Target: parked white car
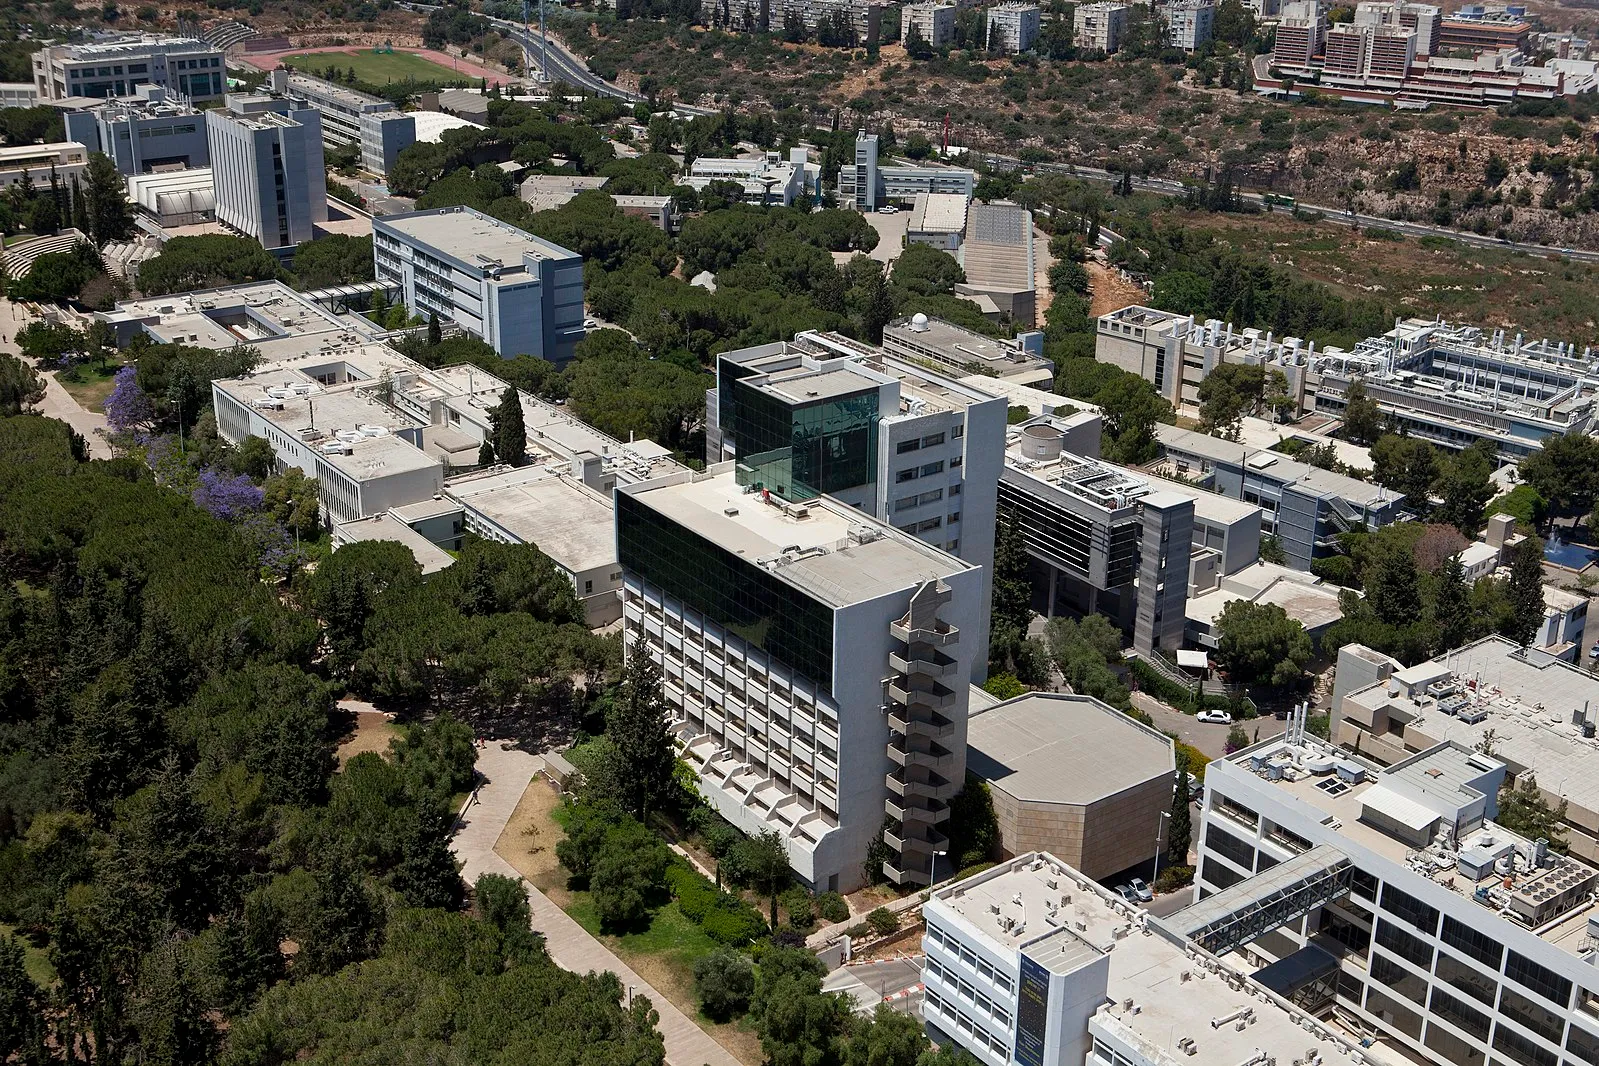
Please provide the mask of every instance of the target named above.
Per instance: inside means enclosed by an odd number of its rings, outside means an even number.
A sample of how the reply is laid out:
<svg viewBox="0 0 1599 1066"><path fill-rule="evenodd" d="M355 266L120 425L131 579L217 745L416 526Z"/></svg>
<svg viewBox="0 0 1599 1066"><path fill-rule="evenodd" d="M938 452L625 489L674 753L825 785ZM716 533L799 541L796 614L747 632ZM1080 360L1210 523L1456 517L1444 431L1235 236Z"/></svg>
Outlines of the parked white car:
<svg viewBox="0 0 1599 1066"><path fill-rule="evenodd" d="M1199 722L1219 724L1232 724L1233 718L1229 712L1217 709L1200 711L1196 717Z"/></svg>

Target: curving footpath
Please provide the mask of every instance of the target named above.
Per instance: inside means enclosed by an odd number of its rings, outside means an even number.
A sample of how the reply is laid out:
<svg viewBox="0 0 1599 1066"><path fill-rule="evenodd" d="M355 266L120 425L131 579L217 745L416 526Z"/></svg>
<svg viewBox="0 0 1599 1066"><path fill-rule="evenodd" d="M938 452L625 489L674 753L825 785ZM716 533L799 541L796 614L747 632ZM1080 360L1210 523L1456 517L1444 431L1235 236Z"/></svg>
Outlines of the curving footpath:
<svg viewBox="0 0 1599 1066"><path fill-rule="evenodd" d="M527 889L534 930L543 934L550 955L561 967L576 972L611 971L635 994L648 996L659 1016L658 1026L665 1039L666 1061L674 1066L740 1066L742 1064L664 996L626 966L611 951L523 878L494 848L532 778L542 765L540 758L498 742L490 742L480 750L476 766L483 780L462 811L451 846L462 865L462 876L470 885L482 873L495 873L521 880Z"/></svg>

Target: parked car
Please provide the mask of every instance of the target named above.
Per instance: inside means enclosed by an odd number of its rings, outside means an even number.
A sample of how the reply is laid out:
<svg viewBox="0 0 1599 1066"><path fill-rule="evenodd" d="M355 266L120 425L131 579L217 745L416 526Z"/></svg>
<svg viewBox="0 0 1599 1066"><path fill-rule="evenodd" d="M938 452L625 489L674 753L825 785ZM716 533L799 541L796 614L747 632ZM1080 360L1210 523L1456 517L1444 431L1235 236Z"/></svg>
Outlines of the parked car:
<svg viewBox="0 0 1599 1066"><path fill-rule="evenodd" d="M1200 794L1202 790L1202 783L1194 773L1187 773L1187 779L1190 795L1197 798Z"/></svg>
<svg viewBox="0 0 1599 1066"><path fill-rule="evenodd" d="M1232 724L1233 718L1229 712L1219 709L1203 710L1196 717L1199 722L1219 724Z"/></svg>
<svg viewBox="0 0 1599 1066"><path fill-rule="evenodd" d="M1138 901L1143 902L1150 902L1153 898L1153 893L1149 885L1145 881L1140 878L1135 877L1129 882L1129 886L1134 893Z"/></svg>
<svg viewBox="0 0 1599 1066"><path fill-rule="evenodd" d="M892 205L889 205L879 208L879 213L886 214L897 214L899 210L897 206Z"/></svg>
<svg viewBox="0 0 1599 1066"><path fill-rule="evenodd" d="M1115 891L1125 900L1130 903L1135 903L1139 902L1137 893L1130 884L1123 884L1116 886Z"/></svg>

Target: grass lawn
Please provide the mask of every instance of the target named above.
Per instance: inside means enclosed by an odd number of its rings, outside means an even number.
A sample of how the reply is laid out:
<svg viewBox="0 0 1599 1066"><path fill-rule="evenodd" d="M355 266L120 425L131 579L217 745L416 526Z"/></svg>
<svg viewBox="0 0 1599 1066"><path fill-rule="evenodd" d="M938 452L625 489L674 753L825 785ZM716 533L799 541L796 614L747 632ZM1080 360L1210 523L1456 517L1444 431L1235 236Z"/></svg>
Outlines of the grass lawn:
<svg viewBox="0 0 1599 1066"><path fill-rule="evenodd" d="M25 970L35 983L46 990L57 982L58 976L50 962L44 949L37 948L24 938L20 938L23 944L25 953L24 962ZM0 922L0 935L9 935L13 933L14 927Z"/></svg>
<svg viewBox="0 0 1599 1066"><path fill-rule="evenodd" d="M337 66L341 73L353 66L358 80L379 86L398 81L442 81L473 80L470 73L461 73L412 53L397 51L391 54L375 54L369 48L350 52L300 53L282 57L281 62L297 70L319 76L331 64Z"/></svg>
<svg viewBox="0 0 1599 1066"><path fill-rule="evenodd" d="M77 380L68 380L67 373L57 373L57 379L63 387L83 409L99 412L114 387L114 377L121 365L108 362L104 368L92 364L79 366L76 371Z"/></svg>

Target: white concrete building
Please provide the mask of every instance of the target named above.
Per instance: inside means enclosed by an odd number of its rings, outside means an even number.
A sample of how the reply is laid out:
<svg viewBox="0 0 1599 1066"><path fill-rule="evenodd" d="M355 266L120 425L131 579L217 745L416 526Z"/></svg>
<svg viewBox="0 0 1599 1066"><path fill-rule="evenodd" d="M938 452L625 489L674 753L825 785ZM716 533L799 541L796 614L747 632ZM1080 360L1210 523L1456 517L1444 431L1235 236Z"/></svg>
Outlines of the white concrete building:
<svg viewBox="0 0 1599 1066"><path fill-rule="evenodd" d="M1160 12L1166 23L1168 45L1191 53L1209 42L1212 38L1216 6L1206 0L1179 0L1163 7Z"/></svg>
<svg viewBox="0 0 1599 1066"><path fill-rule="evenodd" d="M1298 721L1288 731L1207 766L1197 881L1201 902L1166 921L1200 946L1222 955L1230 952L1312 1016L1332 1011L1413 1060L1448 1066L1489 1062L1540 1066L1592 1062L1599 1056L1599 977L1591 912L1599 871L1583 860L1554 853L1544 840L1528 840L1495 821L1508 768L1494 741L1487 752L1457 741L1436 742L1385 766L1306 734ZM1429 680L1412 691L1427 703L1418 718L1482 722L1484 709L1506 701L1486 670L1480 679L1435 663ZM1381 711L1387 704L1345 695L1341 702L1346 719L1359 706ZM1582 711L1559 701L1548 712L1565 720ZM1560 698L1548 687L1536 691L1540 700Z"/></svg>
<svg viewBox="0 0 1599 1066"><path fill-rule="evenodd" d="M1129 5L1100 0L1093 3L1080 3L1075 7L1074 42L1079 49L1102 52L1108 55L1118 51L1127 26Z"/></svg>
<svg viewBox="0 0 1599 1066"><path fill-rule="evenodd" d="M906 243L921 243L953 254L959 250L967 219L968 199L960 194L932 194L923 193L915 196L906 232Z"/></svg>
<svg viewBox="0 0 1599 1066"><path fill-rule="evenodd" d="M841 167L838 176L837 192L840 203L864 211L876 211L880 206L909 203L919 194L957 194L970 200L976 184L976 174L972 170L947 166L904 166L879 164L879 144L877 135L858 131L854 164Z"/></svg>
<svg viewBox="0 0 1599 1066"><path fill-rule="evenodd" d="M289 102L271 97L229 94L226 109L207 113L206 131L214 183L217 221L271 249L291 247L314 238L316 225L327 221L328 209L320 114L312 108L293 110Z"/></svg>
<svg viewBox="0 0 1599 1066"><path fill-rule="evenodd" d="M986 648L976 635L987 612L981 570L828 496L793 503L739 482L730 462L618 489L616 496L617 547L624 574L624 625L628 644L641 637L661 668L683 756L699 776L701 792L717 811L746 832L778 831L797 875L814 889L848 891L861 884L867 847L879 833L892 852L884 871L895 884L928 884L937 852L949 846L939 828L964 774L968 676Z"/></svg>
<svg viewBox="0 0 1599 1066"><path fill-rule="evenodd" d="M79 142L55 142L44 144L0 147L0 191L24 180L24 174L35 188L47 187L53 172L62 183L70 184L71 179L82 175L88 166L88 149Z"/></svg>
<svg viewBox="0 0 1599 1066"><path fill-rule="evenodd" d="M922 911L926 922L923 1014L940 1042L953 1041L986 1066L1231 1066L1297 1059L1301 1063L1361 1062L1389 1066L1404 1061L1382 1046L1366 1048L1253 979L1248 971L1188 941L1164 921L1123 900L1049 853L1031 852L933 892Z"/></svg>
<svg viewBox="0 0 1599 1066"><path fill-rule="evenodd" d="M1040 8L1037 4L1013 0L1005 0L1000 4L988 8L986 12L989 50L1010 54L1015 54L1030 51L1039 34L1041 18Z"/></svg>
<svg viewBox="0 0 1599 1066"><path fill-rule="evenodd" d="M150 34L114 34L80 44L49 45L34 53L32 60L35 90L39 101L56 101L82 97L103 98L132 96L139 85L150 84L164 87L178 97L194 101L213 100L225 94L227 81L223 51L200 39Z"/></svg>
<svg viewBox="0 0 1599 1066"><path fill-rule="evenodd" d="M756 159L731 159L697 158L690 166L689 173L681 179L684 184L701 191L713 182L735 182L741 187L744 202L757 205L792 206L796 201L805 199L806 185L804 169L775 152L768 152Z"/></svg>
<svg viewBox="0 0 1599 1066"><path fill-rule="evenodd" d="M959 9L955 3L941 0L928 0L928 2L906 4L901 7L901 43L907 45L913 32L932 48L937 49L949 44L953 40L956 16Z"/></svg>

